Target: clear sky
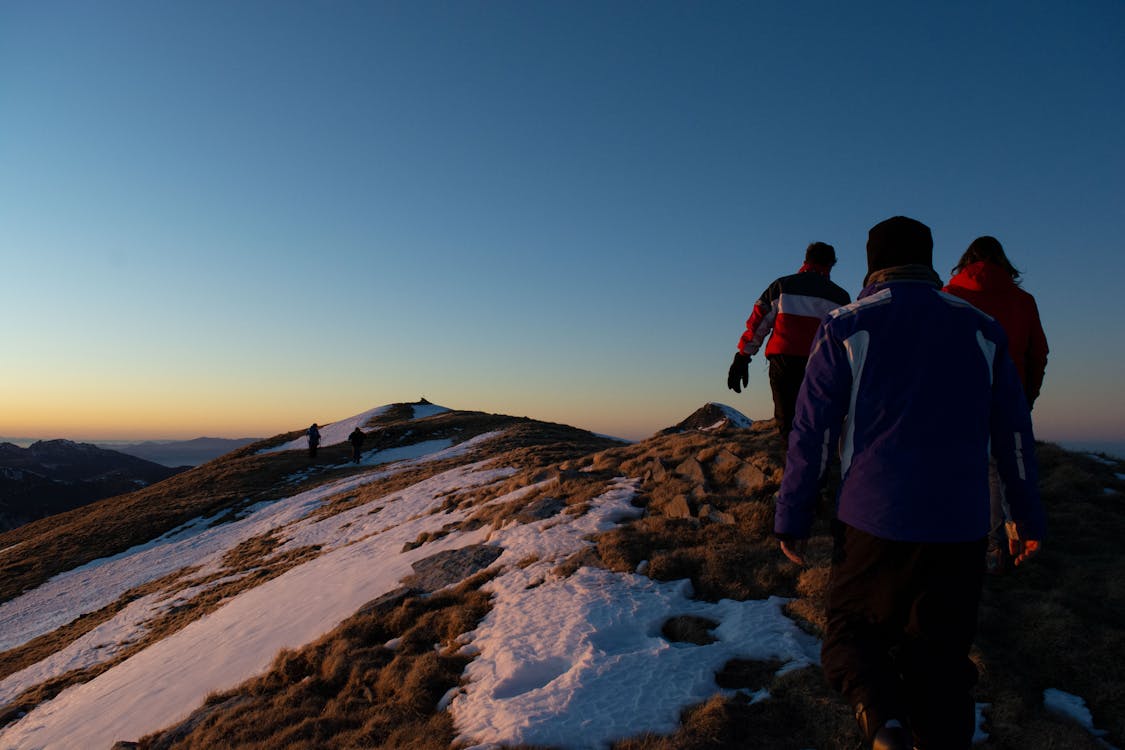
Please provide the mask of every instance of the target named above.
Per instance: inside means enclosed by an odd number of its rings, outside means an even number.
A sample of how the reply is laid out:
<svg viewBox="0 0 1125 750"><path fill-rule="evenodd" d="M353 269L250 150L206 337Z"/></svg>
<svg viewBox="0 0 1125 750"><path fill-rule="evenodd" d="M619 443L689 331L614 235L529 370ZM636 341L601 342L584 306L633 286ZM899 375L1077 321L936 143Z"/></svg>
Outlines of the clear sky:
<svg viewBox="0 0 1125 750"><path fill-rule="evenodd" d="M954 2L279 2L31 2L0 3L0 314L5 322L0 373L0 435L86 439L269 435L424 396L444 406L532 416L635 439L676 422L708 400L729 404L757 419L772 416L765 361L752 362L750 393L726 390L725 373L754 300L771 279L796 270L809 241L830 241L841 258L833 277L854 296L864 275L866 229L890 215L907 214L932 226L937 267L944 277L976 235L997 235L1038 301L1052 352L1035 422L1044 438L1125 440L1125 301L1125 5L1118 0Z"/></svg>

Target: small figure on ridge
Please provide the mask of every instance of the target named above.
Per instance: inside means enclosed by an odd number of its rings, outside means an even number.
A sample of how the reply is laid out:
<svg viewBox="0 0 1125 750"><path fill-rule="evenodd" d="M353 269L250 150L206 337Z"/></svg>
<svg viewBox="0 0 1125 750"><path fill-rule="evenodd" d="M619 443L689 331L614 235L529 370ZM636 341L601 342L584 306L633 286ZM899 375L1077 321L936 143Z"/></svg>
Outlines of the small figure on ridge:
<svg viewBox="0 0 1125 750"><path fill-rule="evenodd" d="M349 434L348 439L352 447L352 462L358 464L360 460L361 450L366 437L365 433L358 426Z"/></svg>
<svg viewBox="0 0 1125 750"><path fill-rule="evenodd" d="M310 458L315 458L320 441L320 433L317 424L313 423L307 431L308 445L308 449Z"/></svg>

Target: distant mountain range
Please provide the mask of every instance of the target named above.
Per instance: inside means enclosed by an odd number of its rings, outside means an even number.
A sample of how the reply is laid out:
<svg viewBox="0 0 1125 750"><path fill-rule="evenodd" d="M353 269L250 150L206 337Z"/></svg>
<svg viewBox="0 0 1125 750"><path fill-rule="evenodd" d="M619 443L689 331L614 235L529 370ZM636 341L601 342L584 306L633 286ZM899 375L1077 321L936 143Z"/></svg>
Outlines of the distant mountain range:
<svg viewBox="0 0 1125 750"><path fill-rule="evenodd" d="M106 498L134 491L160 481L183 471L184 467L172 468L117 451L104 449L94 445L63 440L38 441L25 449L11 443L0 443L0 531L11 529L27 523Z"/></svg>
<svg viewBox="0 0 1125 750"><path fill-rule="evenodd" d="M227 439L221 438L201 437L184 441L148 441L131 444L101 444L100 447L116 451L170 467L197 466L262 438L251 438Z"/></svg>

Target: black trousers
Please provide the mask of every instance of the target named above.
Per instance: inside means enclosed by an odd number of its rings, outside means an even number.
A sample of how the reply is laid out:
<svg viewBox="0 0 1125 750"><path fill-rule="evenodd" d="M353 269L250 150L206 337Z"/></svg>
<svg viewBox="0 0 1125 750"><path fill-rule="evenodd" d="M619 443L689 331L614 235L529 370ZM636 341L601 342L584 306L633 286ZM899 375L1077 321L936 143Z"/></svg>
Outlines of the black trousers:
<svg viewBox="0 0 1125 750"><path fill-rule="evenodd" d="M892 718L909 724L919 750L970 749L975 727L975 707L971 693L978 674L968 654L976 631L977 615L985 571L986 539L964 543L915 543L884 540L837 522L835 547L828 592L826 636L822 648L822 663L827 680L854 707L864 705L872 733Z"/></svg>
<svg viewBox="0 0 1125 750"><path fill-rule="evenodd" d="M803 356L774 354L769 356L769 376L774 405L774 412L782 441L787 445L793 421L797 399L806 369L808 358Z"/></svg>

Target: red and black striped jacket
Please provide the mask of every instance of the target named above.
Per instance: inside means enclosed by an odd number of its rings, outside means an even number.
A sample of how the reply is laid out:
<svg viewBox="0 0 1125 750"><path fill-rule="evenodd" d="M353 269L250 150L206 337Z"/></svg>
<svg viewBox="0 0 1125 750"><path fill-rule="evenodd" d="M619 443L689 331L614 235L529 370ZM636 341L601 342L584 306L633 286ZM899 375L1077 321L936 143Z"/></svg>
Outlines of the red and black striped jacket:
<svg viewBox="0 0 1125 750"><path fill-rule="evenodd" d="M829 267L806 262L796 274L782 277L770 284L757 301L738 345L739 352L751 356L757 353L764 339L773 330L765 351L766 355L794 355L807 357L820 322L829 311L852 302L849 294L829 279Z"/></svg>

